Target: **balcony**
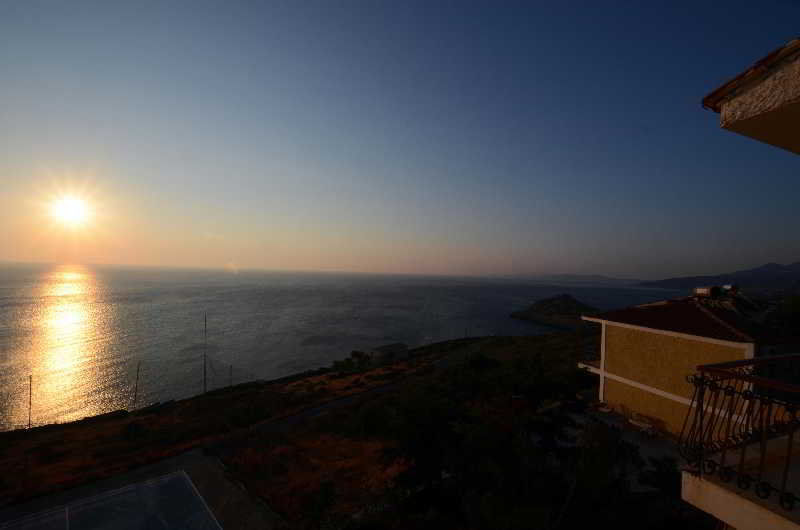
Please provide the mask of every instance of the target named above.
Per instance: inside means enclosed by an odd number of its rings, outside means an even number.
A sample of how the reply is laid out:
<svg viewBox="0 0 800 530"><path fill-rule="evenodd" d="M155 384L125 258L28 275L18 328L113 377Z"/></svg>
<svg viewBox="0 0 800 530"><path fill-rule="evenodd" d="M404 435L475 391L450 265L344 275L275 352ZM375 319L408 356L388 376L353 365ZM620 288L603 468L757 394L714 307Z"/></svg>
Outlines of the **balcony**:
<svg viewBox="0 0 800 530"><path fill-rule="evenodd" d="M599 374L601 370L601 359L592 359L590 360L585 360L578 363L578 367L586 369L592 373Z"/></svg>
<svg viewBox="0 0 800 530"><path fill-rule="evenodd" d="M797 429L800 424L800 368L800 355L770 357L700 366L697 373L687 378L694 386L694 396L681 433L681 453L687 464L683 479L683 498L733 527L742 530L749 528L800 528L800 452Z"/></svg>

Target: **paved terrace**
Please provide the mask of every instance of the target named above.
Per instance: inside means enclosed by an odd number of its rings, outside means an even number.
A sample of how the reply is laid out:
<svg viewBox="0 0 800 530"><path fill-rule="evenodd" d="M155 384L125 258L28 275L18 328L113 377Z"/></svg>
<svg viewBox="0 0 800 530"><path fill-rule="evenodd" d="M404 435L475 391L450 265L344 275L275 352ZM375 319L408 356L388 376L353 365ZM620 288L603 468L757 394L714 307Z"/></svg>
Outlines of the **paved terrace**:
<svg viewBox="0 0 800 530"><path fill-rule="evenodd" d="M215 458L207 456L200 450L195 450L132 471L66 491L44 497L0 511L0 530L91 529L98 530L125 528L153 528L153 523L166 530L174 528L212 529L221 528L254 530L282 528L282 519L228 476L222 464ZM168 483L153 496L143 496L141 483L149 481L163 482L183 472L188 477L200 498L194 500L175 484ZM95 509L85 516L66 519L63 514L72 506L85 506L94 503ZM173 513L177 508L176 503L182 508L197 508L188 513ZM214 515L202 517L205 505ZM110 501L101 506L93 497Z"/></svg>

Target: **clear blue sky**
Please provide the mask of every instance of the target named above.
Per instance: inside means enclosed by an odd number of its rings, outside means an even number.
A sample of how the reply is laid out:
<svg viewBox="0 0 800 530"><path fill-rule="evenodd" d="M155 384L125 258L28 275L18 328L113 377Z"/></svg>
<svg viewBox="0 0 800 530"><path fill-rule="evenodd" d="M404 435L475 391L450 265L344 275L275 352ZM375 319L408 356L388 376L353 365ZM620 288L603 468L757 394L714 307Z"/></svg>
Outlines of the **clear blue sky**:
<svg viewBox="0 0 800 530"><path fill-rule="evenodd" d="M719 129L718 116L700 107L701 97L799 33L800 2L492 2L395 2L9 1L0 2L0 221L0 259L23 261L78 259L92 262L460 274L593 273L646 278L727 271L771 261L800 261L799 157ZM86 194L97 212L91 234L60 234L41 219L40 202L62 188Z"/></svg>

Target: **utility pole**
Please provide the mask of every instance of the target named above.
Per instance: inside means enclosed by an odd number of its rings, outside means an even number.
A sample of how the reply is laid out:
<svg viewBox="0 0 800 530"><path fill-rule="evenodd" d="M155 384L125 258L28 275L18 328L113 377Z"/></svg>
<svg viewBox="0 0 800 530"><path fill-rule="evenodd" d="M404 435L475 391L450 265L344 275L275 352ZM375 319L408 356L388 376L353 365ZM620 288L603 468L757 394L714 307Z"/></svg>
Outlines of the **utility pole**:
<svg viewBox="0 0 800 530"><path fill-rule="evenodd" d="M31 426L31 419L32 413L31 415L32 403L32 375L29 375L29 416L28 427L30 430Z"/></svg>
<svg viewBox="0 0 800 530"><path fill-rule="evenodd" d="M134 393L133 400L131 408L131 410L134 410L136 405L138 390L138 386L140 370L141 361L140 360L137 364L136 378L135 383Z"/></svg>
<svg viewBox="0 0 800 530"><path fill-rule="evenodd" d="M229 368L229 387L232 386L232 381L233 365L231 364Z"/></svg>
<svg viewBox="0 0 800 530"><path fill-rule="evenodd" d="M207 361L207 313L204 313L204 344L203 367L203 393L206 393L207 389L207 367L206 369Z"/></svg>

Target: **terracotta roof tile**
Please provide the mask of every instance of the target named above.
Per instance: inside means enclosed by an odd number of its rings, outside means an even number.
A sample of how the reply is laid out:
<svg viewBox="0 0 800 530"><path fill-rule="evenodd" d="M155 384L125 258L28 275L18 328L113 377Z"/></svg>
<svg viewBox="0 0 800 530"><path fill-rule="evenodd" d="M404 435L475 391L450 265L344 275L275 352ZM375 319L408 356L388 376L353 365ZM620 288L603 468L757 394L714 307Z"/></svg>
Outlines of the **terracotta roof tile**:
<svg viewBox="0 0 800 530"><path fill-rule="evenodd" d="M693 298L683 298L625 308L594 315L597 319L699 336L721 340L746 343L760 341L767 338L766 330L744 312L733 306L727 307L725 303L706 302Z"/></svg>

